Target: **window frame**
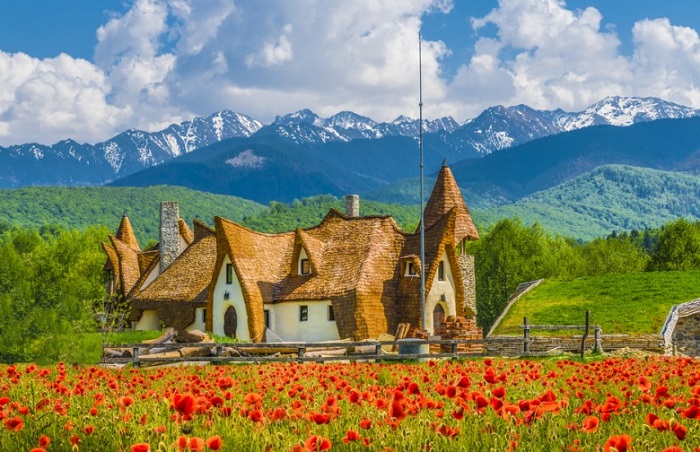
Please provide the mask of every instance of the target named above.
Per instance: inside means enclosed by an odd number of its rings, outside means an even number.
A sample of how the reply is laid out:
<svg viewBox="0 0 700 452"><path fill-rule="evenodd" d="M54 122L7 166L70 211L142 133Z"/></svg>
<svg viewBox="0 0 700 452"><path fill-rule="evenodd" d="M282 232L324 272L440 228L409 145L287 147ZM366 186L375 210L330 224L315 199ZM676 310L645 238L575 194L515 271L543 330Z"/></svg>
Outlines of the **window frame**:
<svg viewBox="0 0 700 452"><path fill-rule="evenodd" d="M201 315L201 321L202 323L206 323L206 314L207 310L206 308L202 308Z"/></svg>
<svg viewBox="0 0 700 452"><path fill-rule="evenodd" d="M232 284L233 282L233 264L231 263L227 263L226 266L225 270L226 276L225 274L226 280L226 284Z"/></svg>
<svg viewBox="0 0 700 452"><path fill-rule="evenodd" d="M301 260L300 258L299 274L302 275L307 275L311 274L311 267L310 260L307 258L302 258Z"/></svg>
<svg viewBox="0 0 700 452"><path fill-rule="evenodd" d="M299 308L299 320L300 322L304 322L308 321L308 305L300 305Z"/></svg>
<svg viewBox="0 0 700 452"><path fill-rule="evenodd" d="M445 269L444 260L442 260L439 262L438 271L438 281L444 281L446 280L445 273Z"/></svg>
<svg viewBox="0 0 700 452"><path fill-rule="evenodd" d="M333 305L331 304L332 305L328 305L328 321L331 322L335 322L336 318L335 319L335 314Z"/></svg>
<svg viewBox="0 0 700 452"><path fill-rule="evenodd" d="M405 276L418 276L418 272L416 271L416 267L412 261L408 261L407 263Z"/></svg>

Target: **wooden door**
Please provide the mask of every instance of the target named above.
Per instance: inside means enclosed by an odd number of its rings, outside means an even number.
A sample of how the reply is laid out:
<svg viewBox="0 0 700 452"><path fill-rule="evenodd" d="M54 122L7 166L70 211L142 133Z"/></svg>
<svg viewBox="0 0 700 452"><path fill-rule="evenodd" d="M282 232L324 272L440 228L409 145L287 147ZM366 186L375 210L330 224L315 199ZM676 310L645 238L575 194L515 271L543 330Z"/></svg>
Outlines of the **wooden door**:
<svg viewBox="0 0 700 452"><path fill-rule="evenodd" d="M237 324L237 314L235 309L232 305L225 311L224 322L224 335L231 337L236 338Z"/></svg>
<svg viewBox="0 0 700 452"><path fill-rule="evenodd" d="M433 332L437 331L439 326L445 321L445 313L444 309L441 304L437 304L434 309L433 314Z"/></svg>

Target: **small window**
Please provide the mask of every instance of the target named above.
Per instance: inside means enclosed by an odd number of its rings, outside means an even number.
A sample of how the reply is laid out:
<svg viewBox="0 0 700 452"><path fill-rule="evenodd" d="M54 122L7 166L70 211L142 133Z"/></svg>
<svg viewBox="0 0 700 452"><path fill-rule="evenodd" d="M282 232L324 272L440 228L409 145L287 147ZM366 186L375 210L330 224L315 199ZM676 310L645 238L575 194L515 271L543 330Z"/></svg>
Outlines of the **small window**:
<svg viewBox="0 0 700 452"><path fill-rule="evenodd" d="M416 267L413 262L408 262L407 265L406 275L413 276L417 275Z"/></svg>
<svg viewBox="0 0 700 452"><path fill-rule="evenodd" d="M201 322L204 323L206 322L206 308L203 308L201 311Z"/></svg>
<svg viewBox="0 0 700 452"><path fill-rule="evenodd" d="M300 307L299 314L299 318L300 322L303 322L308 321L308 306L304 305L303 305L301 306Z"/></svg>
<svg viewBox="0 0 700 452"><path fill-rule="evenodd" d="M438 272L438 280L441 281L445 281L444 261L440 261L439 263Z"/></svg>
<svg viewBox="0 0 700 452"><path fill-rule="evenodd" d="M266 309L264 311L264 317L265 327L269 329L270 327L270 310Z"/></svg>
<svg viewBox="0 0 700 452"><path fill-rule="evenodd" d="M328 320L331 321L335 321L334 307L331 305L329 306L328 307Z"/></svg>
<svg viewBox="0 0 700 452"><path fill-rule="evenodd" d="M233 265L229 263L230 264L226 264L226 283L228 284L232 284L233 280Z"/></svg>
<svg viewBox="0 0 700 452"><path fill-rule="evenodd" d="M301 259L300 264L300 269L302 270L299 272L303 275L307 275L311 273L310 268L310 263L309 259Z"/></svg>

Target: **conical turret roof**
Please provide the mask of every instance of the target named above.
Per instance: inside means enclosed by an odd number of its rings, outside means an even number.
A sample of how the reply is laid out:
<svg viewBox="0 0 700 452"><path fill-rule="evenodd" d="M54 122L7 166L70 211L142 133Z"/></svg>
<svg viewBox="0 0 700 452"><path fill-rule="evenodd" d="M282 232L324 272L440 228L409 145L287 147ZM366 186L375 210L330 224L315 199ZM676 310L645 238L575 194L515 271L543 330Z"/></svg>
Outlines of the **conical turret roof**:
<svg viewBox="0 0 700 452"><path fill-rule="evenodd" d="M453 208L456 208L455 243L459 243L462 239L473 240L479 240L479 233L473 223L471 216L454 177L450 169L444 161L443 164L428 202L425 207L424 214L425 225L426 229L431 227Z"/></svg>
<svg viewBox="0 0 700 452"><path fill-rule="evenodd" d="M118 228L116 232L115 237L133 249L137 251L142 251L137 240L132 226L125 211Z"/></svg>

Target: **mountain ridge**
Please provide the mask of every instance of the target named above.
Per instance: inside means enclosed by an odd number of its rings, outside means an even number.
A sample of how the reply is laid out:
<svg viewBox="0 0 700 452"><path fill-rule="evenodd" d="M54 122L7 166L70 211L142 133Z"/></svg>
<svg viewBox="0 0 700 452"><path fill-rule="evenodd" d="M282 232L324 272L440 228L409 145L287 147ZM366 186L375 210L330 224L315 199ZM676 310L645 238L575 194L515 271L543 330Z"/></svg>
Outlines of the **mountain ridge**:
<svg viewBox="0 0 700 452"><path fill-rule="evenodd" d="M195 118L153 133L130 129L100 143L87 144L68 139L49 145L30 143L0 148L0 188L40 185L97 185L109 182L231 138L277 137L294 146L381 139L394 136L415 139L420 129L419 120L401 116L390 122L379 122L352 112L344 111L327 118L321 118L310 110L305 109L276 118L269 126L244 114L223 110L204 118ZM422 122L426 139L453 161L485 155L540 138L592 125L607 124L622 126L664 118L685 118L699 115L698 111L656 98L608 97L580 112L568 113L561 110L543 111L520 105L511 107L495 106L460 124L450 116Z"/></svg>

